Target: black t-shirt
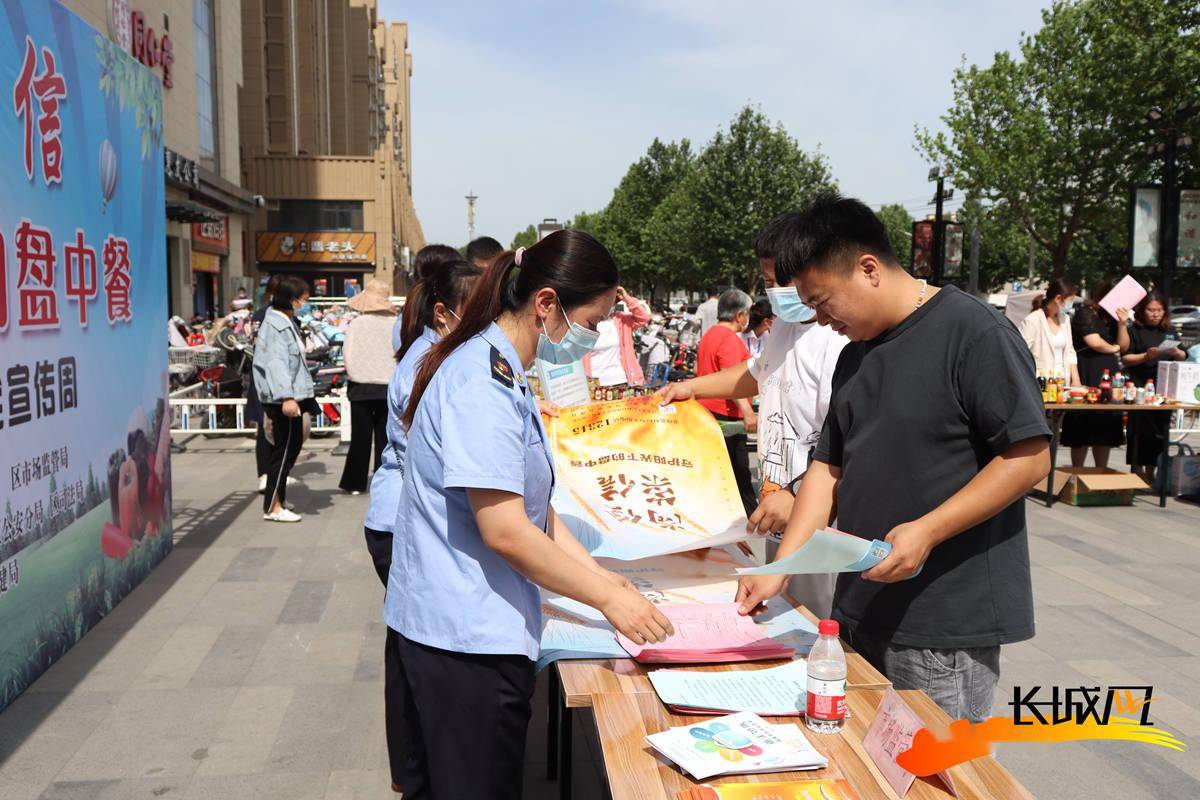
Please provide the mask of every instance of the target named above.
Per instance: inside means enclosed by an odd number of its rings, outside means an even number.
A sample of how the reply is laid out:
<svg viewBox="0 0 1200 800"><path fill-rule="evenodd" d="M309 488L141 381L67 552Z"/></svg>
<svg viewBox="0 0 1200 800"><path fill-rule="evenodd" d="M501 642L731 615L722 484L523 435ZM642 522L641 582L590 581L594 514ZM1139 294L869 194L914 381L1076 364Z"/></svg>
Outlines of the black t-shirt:
<svg viewBox="0 0 1200 800"><path fill-rule="evenodd" d="M1093 349L1085 343L1085 336L1093 333L1098 335L1109 344L1116 344L1118 322L1104 310L1098 311L1087 303L1076 307L1071 326L1073 342L1078 358L1078 369L1082 383L1086 386L1100 386L1104 369L1114 373L1119 367L1119 360L1116 354L1102 353Z"/></svg>
<svg viewBox="0 0 1200 800"><path fill-rule="evenodd" d="M1031 353L1010 321L976 298L946 286L896 327L868 342L852 342L843 349L834 374L831 405L814 458L842 469L837 491L838 528L861 537L882 540L895 526L918 519L954 495L997 455L1017 441L1049 434ZM904 646L950 649L998 645L1031 638L1035 632L1024 503L1021 498L990 519L934 547L920 575L893 585L863 580L857 572L838 576L832 615L845 627Z"/></svg>
<svg viewBox="0 0 1200 800"><path fill-rule="evenodd" d="M1136 323L1130 329L1130 354L1141 354L1146 352L1152 347L1158 347L1167 337L1167 331L1160 327L1151 327ZM1157 369L1162 357L1158 359L1127 367L1127 374L1134 379L1137 384L1142 385L1149 380L1157 380Z"/></svg>

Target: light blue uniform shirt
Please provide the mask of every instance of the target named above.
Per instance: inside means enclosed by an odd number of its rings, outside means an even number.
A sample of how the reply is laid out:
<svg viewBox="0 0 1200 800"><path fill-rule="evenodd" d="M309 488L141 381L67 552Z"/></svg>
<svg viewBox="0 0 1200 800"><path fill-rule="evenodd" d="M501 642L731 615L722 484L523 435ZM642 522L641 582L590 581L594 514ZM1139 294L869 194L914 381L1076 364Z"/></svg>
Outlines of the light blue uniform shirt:
<svg viewBox="0 0 1200 800"><path fill-rule="evenodd" d="M402 334L403 314L399 314L392 328L392 337L391 339L393 352L399 352L402 345ZM418 343L414 343L414 347Z"/></svg>
<svg viewBox="0 0 1200 800"><path fill-rule="evenodd" d="M380 466L375 472L370 485L370 503L364 523L365 527L382 532L393 532L403 484L407 434L401 422L421 360L440 337L431 329L426 327L419 338L414 341L394 370L388 388L388 416L386 424L387 443L382 452Z"/></svg>
<svg viewBox="0 0 1200 800"><path fill-rule="evenodd" d="M467 488L496 489L523 495L526 514L534 525L546 530L554 479L553 460L534 396L528 389L519 357L505 334L494 323L457 349L440 367L424 392L408 435L406 472L397 519L403 521L405 536L395 536L384 614L387 625L411 640L447 651L482 654L522 654L536 661L542 625L539 590L484 543L467 497Z"/></svg>

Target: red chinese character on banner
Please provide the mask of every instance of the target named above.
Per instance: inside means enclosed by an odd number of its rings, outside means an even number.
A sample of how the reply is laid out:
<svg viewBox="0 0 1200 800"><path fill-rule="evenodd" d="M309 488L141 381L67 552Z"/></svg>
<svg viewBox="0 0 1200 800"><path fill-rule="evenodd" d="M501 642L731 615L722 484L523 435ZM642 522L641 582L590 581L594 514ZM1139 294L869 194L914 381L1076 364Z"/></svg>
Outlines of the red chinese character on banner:
<svg viewBox="0 0 1200 800"><path fill-rule="evenodd" d="M107 304L107 318L110 325L119 321L129 322L132 318L131 301L131 264L127 239L110 235L104 245L102 255L104 267L104 286Z"/></svg>
<svg viewBox="0 0 1200 800"><path fill-rule="evenodd" d="M7 261L4 235L0 231L0 331L6 330L8 323L8 301L7 288L8 284L7 269Z"/></svg>
<svg viewBox="0 0 1200 800"><path fill-rule="evenodd" d="M34 124L33 99L38 100L38 117L37 124L41 148L43 178L46 184L61 183L63 150L61 140L61 123L58 112L59 102L67 97L66 83L61 74L57 73L55 57L48 47L42 47L43 71L35 76L37 62L36 49L31 38L27 35L24 61L13 89L14 111L24 122L23 156L27 178L33 180L33 128Z"/></svg>
<svg viewBox="0 0 1200 800"><path fill-rule="evenodd" d="M18 270L17 290L19 307L18 326L32 328L55 328L59 326L56 295L54 287L54 272L55 258L52 236L50 230L32 224L28 219L23 219L17 230L14 240Z"/></svg>
<svg viewBox="0 0 1200 800"><path fill-rule="evenodd" d="M87 327L87 303L98 295L97 272L97 259L95 250L85 245L83 231L77 228L75 243L64 247L66 282L66 295L79 303L79 320L82 327Z"/></svg>

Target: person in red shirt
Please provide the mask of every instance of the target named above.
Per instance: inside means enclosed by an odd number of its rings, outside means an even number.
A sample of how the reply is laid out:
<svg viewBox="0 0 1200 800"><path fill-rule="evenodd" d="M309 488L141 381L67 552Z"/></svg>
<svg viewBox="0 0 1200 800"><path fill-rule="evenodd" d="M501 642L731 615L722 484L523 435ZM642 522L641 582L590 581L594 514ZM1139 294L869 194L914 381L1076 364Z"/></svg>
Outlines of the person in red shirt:
<svg viewBox="0 0 1200 800"><path fill-rule="evenodd" d="M749 360L750 354L740 335L748 327L752 298L740 289L729 289L719 296L717 310L718 322L703 334L698 346L696 373L698 377L717 372ZM757 417L749 400L706 399L700 401L721 423L744 422L744 429L730 435L727 430L725 439L737 485L747 516L754 511L757 501L750 471L747 443L747 434L757 431Z"/></svg>

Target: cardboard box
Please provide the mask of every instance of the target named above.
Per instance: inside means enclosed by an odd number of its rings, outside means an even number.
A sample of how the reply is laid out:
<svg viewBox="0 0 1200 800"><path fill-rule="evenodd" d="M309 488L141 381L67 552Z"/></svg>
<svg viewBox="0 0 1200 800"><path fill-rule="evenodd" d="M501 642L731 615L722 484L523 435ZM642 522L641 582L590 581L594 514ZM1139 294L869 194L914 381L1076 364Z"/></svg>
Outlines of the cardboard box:
<svg viewBox="0 0 1200 800"><path fill-rule="evenodd" d="M1191 403L1200 402L1200 363L1172 361L1159 363L1155 385L1157 393L1182 402Z"/></svg>
<svg viewBox="0 0 1200 800"><path fill-rule="evenodd" d="M1131 505L1135 490L1150 488L1145 482L1135 475L1107 468L1085 467L1079 468L1066 467L1055 470L1054 477L1058 500L1076 506L1108 506ZM1044 478L1035 488L1045 493L1047 482Z"/></svg>

